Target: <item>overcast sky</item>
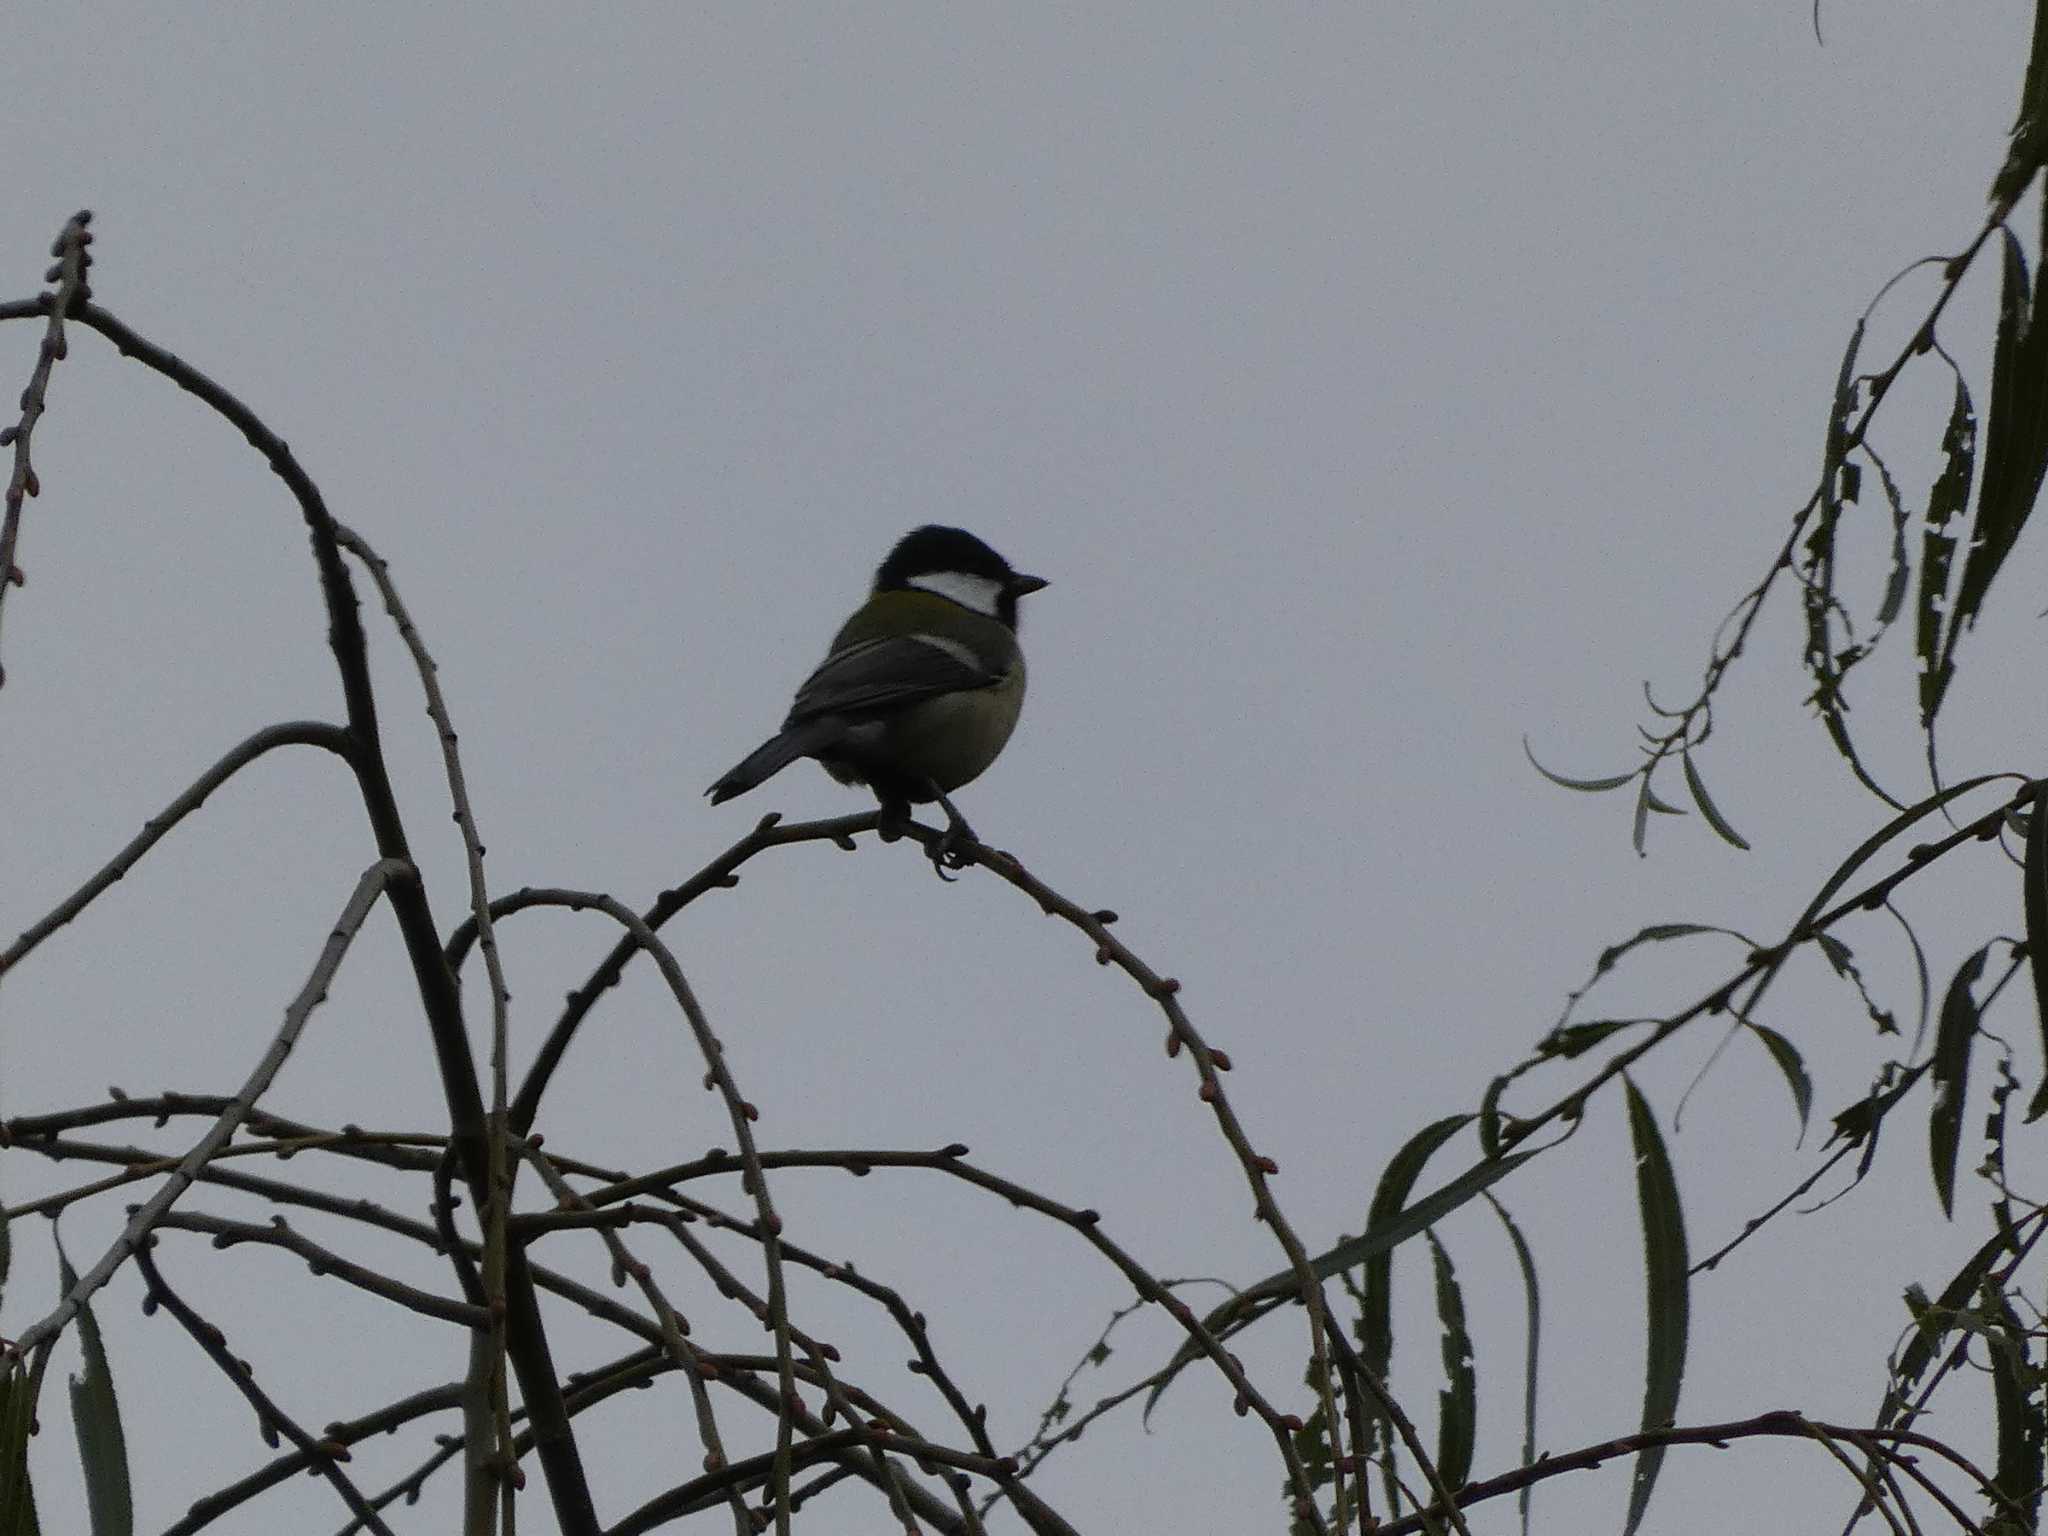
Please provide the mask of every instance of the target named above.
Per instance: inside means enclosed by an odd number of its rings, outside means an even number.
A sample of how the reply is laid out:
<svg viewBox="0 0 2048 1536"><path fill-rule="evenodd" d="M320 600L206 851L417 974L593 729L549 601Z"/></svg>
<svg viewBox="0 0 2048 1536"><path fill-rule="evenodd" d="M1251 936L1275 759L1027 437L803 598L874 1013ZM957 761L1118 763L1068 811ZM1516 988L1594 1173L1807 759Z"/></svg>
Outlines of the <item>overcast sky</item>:
<svg viewBox="0 0 2048 1536"><path fill-rule="evenodd" d="M498 891L536 882L603 888L638 906L773 811L824 816L862 805L807 764L716 810L701 789L768 731L893 538L919 522L960 522L1053 585L1026 606L1032 689L1016 741L960 802L979 830L1085 906L1107 906L1237 1066L1230 1087L1311 1247L1356 1229L1387 1156L1537 1040L1601 947L1650 919L1701 918L1776 933L1877 816L1803 715L1792 624L1775 611L1723 703L1703 768L1752 855L1670 820L1639 862L1623 805L1545 786L1519 739L1568 772L1626 769L1645 677L1676 697L1813 484L1840 346L1887 276L1974 233L2018 95L2029 7L1827 3L1782 0L1698 6L552 8L106 13L75 7L10 17L5 296L31 294L65 215L96 209L98 300L256 405L395 572L442 666ZM942 887L908 851L782 851L670 931L774 1145L969 1146L984 1164L1083 1207L1159 1272L1255 1280L1279 1261L1154 1009L1068 932L984 873ZM190 400L81 335L54 380L4 633L0 934L31 922L222 750L262 723L340 711L299 514L255 455ZM0 1105L7 1115L242 1078L373 850L338 770L305 752L250 772L5 986ZM905 1289L1002 1443L1016 1444L1126 1290L1066 1232L930 1179L788 1174L773 1185L795 1235ZM1981 1234L1932 1222L1922 1147L1897 1136L1879 1188L1773 1232L1699 1285L1684 1421L1787 1407L1868 1420L1907 1279L1939 1282ZM1547 1276L1542 1443L1558 1451L1633 1429L1640 1399L1640 1261L1620 1105L1604 1100L1576 1145L1504 1186ZM462 1366L453 1336L345 1303L295 1262L174 1236L164 1258L306 1422L350 1416ZM1142 1434L1105 1425L1047 1465L1041 1490L1087 1532L1279 1530L1279 1468L1218 1380L1190 1377ZM597 1013L543 1115L556 1150L649 1167L731 1139L677 1019L644 974ZM102 1301L147 1530L267 1457L246 1411L125 1273ZM356 950L270 1102L309 1120L434 1130L445 1112L388 922ZM1700 1252L1814 1166L1767 1061L1735 1052L1694 1096L1673 1150ZM1649 1531L1840 1520L1852 1485L1809 1447L1673 1453ZM2039 556L2025 547L1952 706L1952 768L2038 767L2036 718L1999 705L2039 643ZM1469 1286L1484 1395L1480 1472L1515 1461L1520 1292L1492 1218L1469 1209L1443 1228ZM393 759L443 923L464 899L432 738L402 653L381 630L374 652ZM668 1387L593 1418L584 1440L611 1519L697 1462L685 1396ZM505 932L522 1054L612 935L591 918L525 917ZM1878 1055L1854 1001L1815 984L1774 1019L1808 1050L1829 1113L1861 1090ZM899 1342L815 1287L798 1299L874 1378L910 1401ZM1555 1531L1618 1523L1625 1470L1548 1484L1538 1519ZM53 1383L36 1452L48 1530L78 1529L67 1421ZM1903 670L1872 678L1858 720L1903 782L1915 752ZM328 1489L304 1479L219 1530L322 1530L342 1522ZM24 1232L0 1325L17 1332L57 1294L47 1245ZM1936 939L2016 917L2016 884L1983 860ZM1407 1309L1396 1386L1425 1420L1437 1391L1434 1325ZM1301 1329L1280 1316L1246 1350L1282 1398L1299 1380ZM1084 1401L1162 1359L1171 1329L1140 1319ZM1643 1077L1665 1121L1712 1043L1702 1038ZM1673 1007L1734 952L1655 973L1636 1001ZM65 1218L73 1259L95 1257L120 1220L118 1200ZM77 1174L12 1155L0 1176L10 1202ZM736 1349L757 1340L677 1279L706 1336ZM1956 310L1951 345L1981 358L1988 289ZM0 332L0 381L26 380L37 329ZM614 1344L565 1312L557 1351L588 1364ZM366 1485L409 1466L419 1441L358 1453ZM838 1531L890 1529L873 1501L841 1504ZM403 1529L448 1530L449 1481ZM1403 1251L1406 1300L1427 1288L1419 1250Z"/></svg>

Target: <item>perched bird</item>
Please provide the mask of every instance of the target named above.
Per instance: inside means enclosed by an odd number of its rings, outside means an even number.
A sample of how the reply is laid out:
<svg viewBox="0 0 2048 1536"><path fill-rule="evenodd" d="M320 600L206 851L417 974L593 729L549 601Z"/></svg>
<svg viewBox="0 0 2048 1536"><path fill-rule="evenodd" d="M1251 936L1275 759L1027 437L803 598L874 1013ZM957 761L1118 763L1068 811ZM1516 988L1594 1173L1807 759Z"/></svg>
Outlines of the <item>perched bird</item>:
<svg viewBox="0 0 2048 1536"><path fill-rule="evenodd" d="M870 597L840 628L825 659L800 687L781 729L707 790L714 805L752 789L799 757L813 757L840 783L867 785L882 803L884 836L900 835L912 804L937 802L948 815L948 830L929 852L938 871L960 866L959 844L974 835L946 796L986 770L1008 742L1019 716L1026 685L1025 662L1016 638L1019 599L1048 585L1042 578L1018 573L981 540L959 528L927 525L904 535L877 570Z"/></svg>

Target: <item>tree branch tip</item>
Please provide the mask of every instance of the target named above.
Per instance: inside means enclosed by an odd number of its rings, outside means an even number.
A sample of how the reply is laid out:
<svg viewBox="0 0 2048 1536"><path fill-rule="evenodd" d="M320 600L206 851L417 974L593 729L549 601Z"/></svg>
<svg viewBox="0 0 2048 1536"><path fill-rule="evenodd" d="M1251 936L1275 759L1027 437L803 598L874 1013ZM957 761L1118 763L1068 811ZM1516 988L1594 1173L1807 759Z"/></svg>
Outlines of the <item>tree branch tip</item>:
<svg viewBox="0 0 2048 1536"><path fill-rule="evenodd" d="M940 1149L940 1156L951 1159L963 1158L969 1154L970 1149L967 1144L954 1142Z"/></svg>
<svg viewBox="0 0 2048 1536"><path fill-rule="evenodd" d="M764 835L772 831L783 819L782 813L772 811L765 814L755 826L755 835Z"/></svg>
<svg viewBox="0 0 2048 1536"><path fill-rule="evenodd" d="M1165 1052L1169 1059L1176 1058L1182 1049L1182 1043L1177 1031L1169 1029L1165 1038Z"/></svg>

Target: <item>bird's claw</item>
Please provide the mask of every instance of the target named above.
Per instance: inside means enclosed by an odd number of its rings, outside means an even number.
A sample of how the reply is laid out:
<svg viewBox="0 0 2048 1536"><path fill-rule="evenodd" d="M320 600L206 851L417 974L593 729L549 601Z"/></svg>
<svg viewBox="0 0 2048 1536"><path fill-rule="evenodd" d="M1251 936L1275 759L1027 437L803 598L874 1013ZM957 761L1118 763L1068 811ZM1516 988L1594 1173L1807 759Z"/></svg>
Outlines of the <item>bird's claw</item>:
<svg viewBox="0 0 2048 1536"><path fill-rule="evenodd" d="M955 819L929 846L927 852L935 871L942 880L950 882L954 879L947 871L963 869L972 861L964 846L975 841L973 833L964 821Z"/></svg>

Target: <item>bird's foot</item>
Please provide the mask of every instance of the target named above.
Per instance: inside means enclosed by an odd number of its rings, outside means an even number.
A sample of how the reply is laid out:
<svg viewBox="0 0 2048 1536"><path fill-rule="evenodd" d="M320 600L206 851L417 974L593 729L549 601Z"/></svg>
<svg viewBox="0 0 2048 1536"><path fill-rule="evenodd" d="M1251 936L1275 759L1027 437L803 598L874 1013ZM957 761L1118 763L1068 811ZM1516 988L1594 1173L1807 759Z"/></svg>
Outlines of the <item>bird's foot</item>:
<svg viewBox="0 0 2048 1536"><path fill-rule="evenodd" d="M883 842L892 843L905 836L910 820L910 808L907 802L884 800L881 805L877 828L878 835Z"/></svg>
<svg viewBox="0 0 2048 1536"><path fill-rule="evenodd" d="M933 786L933 796L949 820L944 832L926 848L938 877L949 882L955 877L946 872L966 867L972 860L968 847L978 841L971 827L942 792Z"/></svg>

